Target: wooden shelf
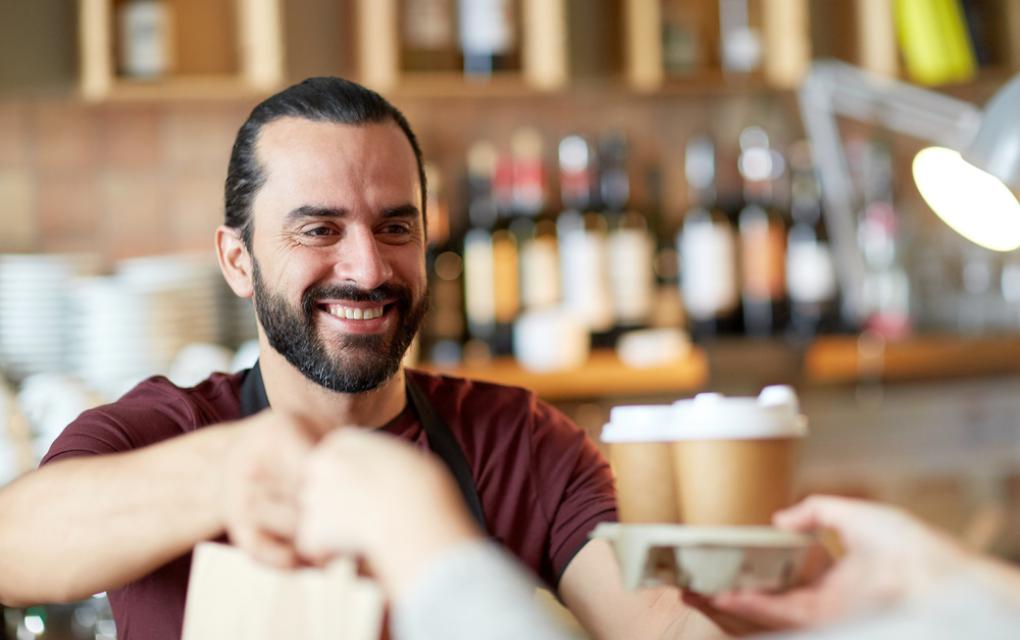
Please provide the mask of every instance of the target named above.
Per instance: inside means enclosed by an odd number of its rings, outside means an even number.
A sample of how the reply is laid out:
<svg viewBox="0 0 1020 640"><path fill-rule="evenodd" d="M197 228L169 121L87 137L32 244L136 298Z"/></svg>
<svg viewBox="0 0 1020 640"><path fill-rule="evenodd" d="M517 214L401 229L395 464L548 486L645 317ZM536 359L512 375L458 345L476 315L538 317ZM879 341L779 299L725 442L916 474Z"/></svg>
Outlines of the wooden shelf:
<svg viewBox="0 0 1020 640"><path fill-rule="evenodd" d="M946 335L919 336L900 342L885 342L880 339L864 336L837 336L820 338L809 348L804 358L803 373L805 381L816 384L844 384L869 380L896 381L926 380L999 375L1020 372L1020 335L1009 335L974 338Z"/></svg>
<svg viewBox="0 0 1020 640"><path fill-rule="evenodd" d="M116 20L116 0L78 0L79 91L85 100L94 101L113 99L174 99L198 97L233 97L275 90L284 83L284 46L280 14L281 6L278 0L237 0L231 4L232 9L217 17L232 19L233 24L216 24L230 32L229 42L219 51L225 59L236 57L235 68L220 73L221 64L216 64L218 72L207 76L196 72L208 70L185 66L177 69L184 74L143 82L123 78L117 72L115 60ZM191 11L202 6L201 2L191 0L174 7L177 11L173 45L199 62L198 67L204 67L206 63L192 51L222 37L218 30L208 31L208 25L195 24L208 16L204 11ZM207 37L195 41L196 33Z"/></svg>
<svg viewBox="0 0 1020 640"><path fill-rule="evenodd" d="M148 101L183 101L213 99L251 99L265 96L266 91L255 88L236 76L175 76L150 81L119 79L113 81L103 99L113 102Z"/></svg>
<svg viewBox="0 0 1020 640"><path fill-rule="evenodd" d="M708 365L704 352L694 348L686 357L676 362L644 368L632 368L622 363L612 351L597 351L592 353L586 365L581 369L551 373L535 373L523 369L511 358L498 359L487 365L446 368L425 365L419 368L430 372L464 377L531 389L545 400L569 400L613 396L670 394L683 395L702 389L708 379Z"/></svg>
<svg viewBox="0 0 1020 640"><path fill-rule="evenodd" d="M398 85L386 91L387 95L396 99L439 98L460 98L473 99L496 98L534 98L549 94L529 85L520 73L510 72L498 73L487 79L473 79L456 72L418 72L402 74Z"/></svg>

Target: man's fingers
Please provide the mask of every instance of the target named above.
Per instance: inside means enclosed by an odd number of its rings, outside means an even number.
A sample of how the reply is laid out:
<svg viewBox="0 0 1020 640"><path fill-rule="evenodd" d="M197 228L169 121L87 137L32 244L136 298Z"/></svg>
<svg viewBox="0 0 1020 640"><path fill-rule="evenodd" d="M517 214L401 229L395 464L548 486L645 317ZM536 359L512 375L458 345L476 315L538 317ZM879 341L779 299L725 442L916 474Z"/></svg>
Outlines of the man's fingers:
<svg viewBox="0 0 1020 640"><path fill-rule="evenodd" d="M294 500L271 497L265 497L254 501L251 514L253 523L257 528L284 539L292 539L296 534L300 518L299 508Z"/></svg>
<svg viewBox="0 0 1020 640"><path fill-rule="evenodd" d="M291 543L262 532L256 532L252 540L252 546L247 550L255 559L268 565L280 568L293 568L298 565L299 557Z"/></svg>
<svg viewBox="0 0 1020 640"><path fill-rule="evenodd" d="M233 544L259 562L281 568L292 568L298 564L298 556L292 545L288 542L269 534L250 527L233 528L228 533L229 538Z"/></svg>

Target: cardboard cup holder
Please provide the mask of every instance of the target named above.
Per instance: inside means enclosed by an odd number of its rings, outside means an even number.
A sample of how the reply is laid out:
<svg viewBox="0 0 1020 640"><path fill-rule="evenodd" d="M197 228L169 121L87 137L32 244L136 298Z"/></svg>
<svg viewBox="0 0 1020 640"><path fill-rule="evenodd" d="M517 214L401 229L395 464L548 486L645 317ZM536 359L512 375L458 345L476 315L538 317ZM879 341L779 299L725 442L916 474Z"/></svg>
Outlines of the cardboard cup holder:
<svg viewBox="0 0 1020 640"><path fill-rule="evenodd" d="M740 588L770 591L781 591L796 586L808 552L815 540L812 536L785 531L765 526L696 526L665 524L627 524L603 523L596 528L590 537L610 541L620 568L624 587L629 590L656 586L673 585L707 595Z"/></svg>

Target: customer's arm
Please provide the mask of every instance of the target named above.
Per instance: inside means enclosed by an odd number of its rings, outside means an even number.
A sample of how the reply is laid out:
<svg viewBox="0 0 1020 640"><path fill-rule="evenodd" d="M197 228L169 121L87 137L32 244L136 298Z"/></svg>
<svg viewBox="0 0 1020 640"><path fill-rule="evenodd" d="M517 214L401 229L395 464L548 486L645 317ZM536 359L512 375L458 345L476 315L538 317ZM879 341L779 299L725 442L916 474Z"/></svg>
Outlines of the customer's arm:
<svg viewBox="0 0 1020 640"><path fill-rule="evenodd" d="M400 640L518 640L524 638L531 640L564 640L568 636L535 601L536 583L505 551L488 541L477 540L472 542L461 542L436 555L420 574L393 604L393 620L394 636Z"/></svg>
<svg viewBox="0 0 1020 640"><path fill-rule="evenodd" d="M299 422L266 412L241 422L210 427L154 445L129 452L58 460L24 476L0 492L0 601L9 605L69 601L121 586L148 573L188 551L197 542L228 531L234 542L272 563L287 564L293 560L287 539L296 521L296 510L290 509L285 498L289 477L296 477L307 446Z"/></svg>
<svg viewBox="0 0 1020 640"><path fill-rule="evenodd" d="M298 549L306 556L323 560L344 552L364 555L392 603L394 634L400 640L487 640L529 638L540 640L560 640L566 636L534 600L535 584L532 578L499 548L484 539L468 513L457 488L443 466L428 453L419 451L390 436L353 429L343 429L326 436L311 457L302 494L302 519L298 535Z"/></svg>
<svg viewBox="0 0 1020 640"><path fill-rule="evenodd" d="M776 516L775 523L780 527L800 531L831 529L839 534L846 552L829 570L805 586L785 593L773 594L750 591L721 594L706 602L717 610L744 617L775 629L812 628L863 614L874 614L880 611L927 601L955 584L978 586L990 597L1012 602L1012 608L1020 608L1020 572L998 561L967 551L948 536L926 526L901 510L883 505L848 499L820 496L811 498Z"/></svg>

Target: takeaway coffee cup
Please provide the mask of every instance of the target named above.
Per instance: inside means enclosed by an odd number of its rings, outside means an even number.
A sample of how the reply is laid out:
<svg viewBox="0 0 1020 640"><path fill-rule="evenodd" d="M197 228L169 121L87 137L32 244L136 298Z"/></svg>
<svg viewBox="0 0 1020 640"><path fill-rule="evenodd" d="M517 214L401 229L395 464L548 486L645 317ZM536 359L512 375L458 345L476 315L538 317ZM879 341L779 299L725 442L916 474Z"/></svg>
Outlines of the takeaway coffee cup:
<svg viewBox="0 0 1020 640"><path fill-rule="evenodd" d="M800 439L807 434L806 418L799 413L798 401L792 387L772 386L764 389L758 397L726 397L720 394L700 394L693 399L674 403L675 441L673 445L674 472L681 522L692 525L769 525L774 512L792 504L796 457Z"/></svg>
<svg viewBox="0 0 1020 640"><path fill-rule="evenodd" d="M675 437L673 421L674 409L671 405L617 406L611 410L609 423L604 426L601 439L609 445L610 460L615 474L619 517L621 523L675 523L679 521L676 491L677 484L673 474L672 443Z"/></svg>

